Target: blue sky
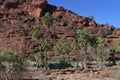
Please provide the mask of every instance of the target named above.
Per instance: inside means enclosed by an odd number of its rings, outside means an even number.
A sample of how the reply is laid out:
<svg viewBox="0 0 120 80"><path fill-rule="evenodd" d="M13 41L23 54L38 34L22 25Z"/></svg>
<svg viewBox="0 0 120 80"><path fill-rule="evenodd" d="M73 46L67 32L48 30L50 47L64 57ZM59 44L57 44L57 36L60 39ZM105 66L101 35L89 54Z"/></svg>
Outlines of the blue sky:
<svg viewBox="0 0 120 80"><path fill-rule="evenodd" d="M68 9L76 13L81 16L94 16L95 21L98 23L103 24L108 23L110 25L114 25L116 27L120 28L120 0L48 0L48 3L51 4L58 6L61 6L65 8L66 9Z"/></svg>

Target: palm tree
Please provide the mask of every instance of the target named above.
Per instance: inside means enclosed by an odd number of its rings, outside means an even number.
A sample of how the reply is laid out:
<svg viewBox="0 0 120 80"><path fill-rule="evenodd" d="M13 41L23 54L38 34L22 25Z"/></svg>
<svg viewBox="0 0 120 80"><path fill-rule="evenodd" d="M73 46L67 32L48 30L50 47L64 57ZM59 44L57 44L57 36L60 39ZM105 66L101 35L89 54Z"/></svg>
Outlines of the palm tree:
<svg viewBox="0 0 120 80"><path fill-rule="evenodd" d="M67 58L67 55L70 51L70 47L65 37L64 37L60 38L60 39L56 45L54 46L54 50L57 55L61 55L62 57L63 59L63 57ZM60 58L61 60L61 57Z"/></svg>
<svg viewBox="0 0 120 80"><path fill-rule="evenodd" d="M82 31L81 29L77 30L77 31L75 35L75 39L73 40L72 45L73 50L78 51L82 49L83 47L85 51L86 56L87 54L87 48L89 41L89 35L88 30L84 28ZM76 53L77 69L78 67L78 62L79 58L78 60L79 55ZM85 61L87 59L86 57Z"/></svg>
<svg viewBox="0 0 120 80"><path fill-rule="evenodd" d="M48 61L48 55L46 53L48 52L46 51L52 48L52 44L50 40L47 39L49 38L43 38L40 40L39 47L39 51L35 54L35 58L38 66L40 65L40 62L43 66L43 68L44 66L46 70L47 69Z"/></svg>
<svg viewBox="0 0 120 80"><path fill-rule="evenodd" d="M54 48L55 53L59 55L62 54L60 55L65 55L65 54L69 53L70 49L69 45L65 37L62 37L58 42Z"/></svg>
<svg viewBox="0 0 120 80"><path fill-rule="evenodd" d="M99 48L100 49L100 53L96 53L96 55L94 55L94 59L99 62L100 62L100 68L102 68L102 64L104 60L105 61L107 57L108 56L104 53L106 52L103 52L103 48L105 45L105 39L101 37L98 37L96 41L97 42L93 42L96 44L94 44L96 48L96 49ZM96 51L97 51L98 50L96 50Z"/></svg>
<svg viewBox="0 0 120 80"><path fill-rule="evenodd" d="M91 37L90 38L90 44L92 48L93 46L95 53L96 56L97 54L97 44L98 46L97 39L98 41L97 37L93 37L95 36Z"/></svg>
<svg viewBox="0 0 120 80"><path fill-rule="evenodd" d="M41 29L39 25L37 25L33 28L32 32L32 36L34 39L38 39L41 35L42 37L42 32L40 31Z"/></svg>
<svg viewBox="0 0 120 80"><path fill-rule="evenodd" d="M52 26L53 20L53 19L50 13L48 12L46 12L44 16L41 18L43 19L41 19L43 24L49 27L51 24Z"/></svg>
<svg viewBox="0 0 120 80"><path fill-rule="evenodd" d="M99 53L96 57L96 59L99 63L100 61L99 67L102 68L102 63L107 59L107 55L104 53L100 54Z"/></svg>
<svg viewBox="0 0 120 80"><path fill-rule="evenodd" d="M99 53L103 53L103 48L105 45L105 39L101 37L98 37L97 42L97 47L101 49L100 51L102 51Z"/></svg>
<svg viewBox="0 0 120 80"><path fill-rule="evenodd" d="M120 52L120 37L115 40L114 48L116 52Z"/></svg>
<svg viewBox="0 0 120 80"><path fill-rule="evenodd" d="M113 47L113 50L110 50L109 59L110 62L109 63L112 61L112 64L115 65L116 65L115 54L119 54L120 52L120 37L116 39L115 40Z"/></svg>
<svg viewBox="0 0 120 80"><path fill-rule="evenodd" d="M4 71L5 67L3 63L4 61L3 57L0 56L0 72ZM1 77L1 76L0 75L0 77Z"/></svg>
<svg viewBox="0 0 120 80"><path fill-rule="evenodd" d="M40 66L41 65L39 64L44 65L44 53L40 52L37 52L34 56L36 60L37 65L38 69Z"/></svg>
<svg viewBox="0 0 120 80"><path fill-rule="evenodd" d="M52 48L52 40L49 39L45 37L43 37L40 41L39 46L39 50L46 53L45 51L46 51Z"/></svg>

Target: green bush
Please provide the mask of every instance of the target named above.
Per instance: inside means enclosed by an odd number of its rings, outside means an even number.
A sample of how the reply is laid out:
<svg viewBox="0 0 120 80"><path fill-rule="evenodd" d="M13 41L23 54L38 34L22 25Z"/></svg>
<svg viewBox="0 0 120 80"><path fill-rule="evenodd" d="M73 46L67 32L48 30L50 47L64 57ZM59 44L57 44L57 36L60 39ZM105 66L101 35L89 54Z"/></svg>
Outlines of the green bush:
<svg viewBox="0 0 120 80"><path fill-rule="evenodd" d="M43 16L41 20L43 24L49 27L51 24L52 26L53 20L53 19L50 13L48 12L46 12L44 16Z"/></svg>
<svg viewBox="0 0 120 80"><path fill-rule="evenodd" d="M56 45L54 46L54 50L57 55L65 55L70 52L70 47L65 37L64 37L60 38L60 39Z"/></svg>
<svg viewBox="0 0 120 80"><path fill-rule="evenodd" d="M11 78L9 77L13 78L16 76L12 74L18 73L20 76L20 74L22 71L26 71L26 60L23 54L21 53L17 53L17 54L14 52L8 50L2 49L0 49L0 69L1 73L5 74L9 74L12 76L4 75L5 77L2 78L4 79L6 77Z"/></svg>
<svg viewBox="0 0 120 80"><path fill-rule="evenodd" d="M38 39L41 35L42 37L42 32L40 31L41 29L42 28L38 25L37 25L33 28L32 32L32 36L34 39Z"/></svg>

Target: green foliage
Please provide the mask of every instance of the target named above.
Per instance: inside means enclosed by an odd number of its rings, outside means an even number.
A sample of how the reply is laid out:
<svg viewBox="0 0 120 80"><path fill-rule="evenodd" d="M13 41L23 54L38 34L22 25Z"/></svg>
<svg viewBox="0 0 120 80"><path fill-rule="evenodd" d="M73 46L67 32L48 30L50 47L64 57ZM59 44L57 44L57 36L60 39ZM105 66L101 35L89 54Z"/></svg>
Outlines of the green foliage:
<svg viewBox="0 0 120 80"><path fill-rule="evenodd" d="M39 47L39 52L36 53L34 57L35 57L38 68L40 65L40 64L44 66L43 67L47 68L48 62L49 59L47 55L45 55L47 50L51 49L52 47L52 43L49 39L48 41L48 38L43 38L40 40Z"/></svg>
<svg viewBox="0 0 120 80"><path fill-rule="evenodd" d="M120 52L120 37L116 39L115 42L114 47L116 52Z"/></svg>
<svg viewBox="0 0 120 80"><path fill-rule="evenodd" d="M104 39L101 37L96 38L98 37L91 37L90 40L90 44L95 50L95 54L91 54L91 56L94 60L99 61L103 61L105 59L106 55L105 53L104 55L105 51L104 50L104 54L103 51L102 47L106 46L105 45L105 39ZM101 52L99 54L98 52L97 54L99 47Z"/></svg>
<svg viewBox="0 0 120 80"><path fill-rule="evenodd" d="M75 38L71 44L72 49L75 50L80 50L81 49L81 45L77 43L77 40Z"/></svg>
<svg viewBox="0 0 120 80"><path fill-rule="evenodd" d="M25 69L25 64L24 66L25 62L24 64L25 60L25 59L22 53L21 55L20 53L18 54L15 53L7 50L0 50L0 56L1 60L0 64L1 64L7 68L9 68L13 70L14 71L24 71ZM6 62L7 64L7 65L3 63ZM9 67L6 66L10 65L9 66ZM11 67L10 68L10 66L11 66Z"/></svg>
<svg viewBox="0 0 120 80"><path fill-rule="evenodd" d="M4 75L6 76L4 77L13 77L11 78L16 77L12 74L16 73L20 74L18 73L26 70L26 60L23 54L18 53L18 54L15 53L11 51L7 50L0 49L0 69L1 73L10 74L11 76Z"/></svg>
<svg viewBox="0 0 120 80"><path fill-rule="evenodd" d="M49 38L42 38L40 41L39 46L39 50L43 52L46 50L48 50L52 48L52 41L50 40L47 39Z"/></svg>
<svg viewBox="0 0 120 80"><path fill-rule="evenodd" d="M70 49L69 45L65 37L62 37L58 42L54 48L54 50L56 54L62 54L63 55L69 53Z"/></svg>
<svg viewBox="0 0 120 80"><path fill-rule="evenodd" d="M89 33L87 29L85 27L82 31L81 29L77 30L77 31L75 35L75 38L72 43L71 46L73 50L78 51L82 49L82 48L86 48L84 50L87 55L87 47L89 43ZM76 54L76 60L77 66L76 66L78 69L79 56L79 54ZM84 60L83 57L82 60ZM86 57L86 59L87 59L87 58Z"/></svg>
<svg viewBox="0 0 120 80"><path fill-rule="evenodd" d="M32 32L32 36L34 39L38 39L42 34L40 30L41 30L41 29L39 25L37 25L33 28Z"/></svg>
<svg viewBox="0 0 120 80"><path fill-rule="evenodd" d="M59 63L62 64L68 63L66 61L66 59L64 56L60 56Z"/></svg>
<svg viewBox="0 0 120 80"><path fill-rule="evenodd" d="M4 61L9 61L10 62L14 61L14 57L15 59L14 55L13 57L14 53L7 50L1 50L0 53L0 58L1 56Z"/></svg>
<svg viewBox="0 0 120 80"><path fill-rule="evenodd" d="M34 56L35 60L36 58L37 67L40 66L41 63L43 66L44 63L44 59L45 57L43 52L37 52Z"/></svg>
<svg viewBox="0 0 120 80"><path fill-rule="evenodd" d="M84 28L85 29L81 30L80 29L76 32L75 37L75 38L72 43L71 45L74 50L79 50L83 47L86 47L89 41L89 34L88 30Z"/></svg>
<svg viewBox="0 0 120 80"><path fill-rule="evenodd" d="M0 57L0 71L4 71L5 69L5 67L2 62L3 62L3 59L4 58Z"/></svg>
<svg viewBox="0 0 120 80"><path fill-rule="evenodd" d="M101 37L98 37L97 41L97 45L98 47L102 47L105 46L105 39Z"/></svg>
<svg viewBox="0 0 120 80"><path fill-rule="evenodd" d="M48 12L46 12L44 16L42 18L42 23L47 26L50 27L48 26L52 25L53 21L51 14Z"/></svg>
<svg viewBox="0 0 120 80"><path fill-rule="evenodd" d="M107 55L104 53L99 53L101 54L97 54L96 59L96 60L101 62L107 60Z"/></svg>
<svg viewBox="0 0 120 80"><path fill-rule="evenodd" d="M49 59L47 55L44 54L46 53L40 52L36 53L35 57L36 56L37 65L38 69L40 66L45 68L46 70L47 68L47 67L49 63L48 64L49 60Z"/></svg>
<svg viewBox="0 0 120 80"><path fill-rule="evenodd" d="M21 54L14 54L15 59L14 57L15 63L16 64L13 64L14 71L20 72L21 71L26 71L27 69L26 70L27 64L26 59L24 55L25 54L19 53Z"/></svg>
<svg viewBox="0 0 120 80"><path fill-rule="evenodd" d="M105 45L105 39L101 37L96 38L98 37L91 37L90 40L90 44L96 51L97 54L97 49L100 48L101 48L102 51L102 47L106 46Z"/></svg>
<svg viewBox="0 0 120 80"><path fill-rule="evenodd" d="M97 48L98 43L97 39L98 41L97 37L90 37L90 45L95 48Z"/></svg>

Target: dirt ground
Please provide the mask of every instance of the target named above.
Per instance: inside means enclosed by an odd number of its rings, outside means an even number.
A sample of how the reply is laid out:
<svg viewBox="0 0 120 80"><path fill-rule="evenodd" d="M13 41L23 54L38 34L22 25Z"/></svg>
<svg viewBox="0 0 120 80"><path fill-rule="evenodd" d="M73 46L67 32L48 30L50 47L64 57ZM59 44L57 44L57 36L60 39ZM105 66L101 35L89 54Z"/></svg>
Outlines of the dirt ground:
<svg viewBox="0 0 120 80"><path fill-rule="evenodd" d="M112 78L112 76L111 75L114 74L118 72L118 70L101 70L101 71L97 71L97 72L91 73L91 72L83 73L81 72L81 73L75 73L75 74L64 74L64 75L58 75L57 78L54 79L54 80L120 80L120 78L119 79L118 78ZM64 77L64 78L63 77ZM63 78L63 79L62 79Z"/></svg>
<svg viewBox="0 0 120 80"><path fill-rule="evenodd" d="M38 79L39 80L120 80L120 76L119 78L120 74L120 69L110 69L106 70L103 70L97 71L93 73L94 72L86 72L82 71L84 72L80 72L68 73L70 72L62 73L59 72L47 74L45 75L37 73L31 73L31 76L29 76L33 79L32 80L36 79L34 80ZM116 72L118 76L114 76L116 75Z"/></svg>
<svg viewBox="0 0 120 80"><path fill-rule="evenodd" d="M26 72L23 74L26 79L27 77L27 80L120 80L120 65L115 65L117 66L107 67L103 68L105 69L99 70L93 70L95 71L91 70L87 70L79 71L77 70L72 72L71 70L66 70L68 71L64 70L55 70L51 71L53 70L41 71L29 72L29 75L27 71L27 74Z"/></svg>

